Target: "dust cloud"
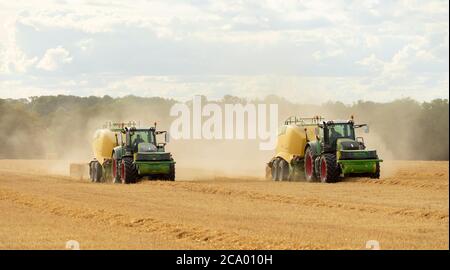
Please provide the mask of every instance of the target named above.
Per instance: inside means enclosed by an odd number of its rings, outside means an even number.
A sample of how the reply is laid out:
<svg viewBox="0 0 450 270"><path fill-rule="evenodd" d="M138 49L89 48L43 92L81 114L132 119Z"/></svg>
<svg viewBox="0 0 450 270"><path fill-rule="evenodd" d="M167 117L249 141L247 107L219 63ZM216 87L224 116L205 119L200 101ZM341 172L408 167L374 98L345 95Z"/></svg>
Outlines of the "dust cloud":
<svg viewBox="0 0 450 270"><path fill-rule="evenodd" d="M151 127L156 121L158 130L169 130L170 125L175 118L169 115L170 108L178 102L173 99L128 97L114 99L110 97L90 97L86 98L67 96L37 97L26 100L0 100L0 137L4 143L0 155L0 159L41 159L86 162L92 159L91 145L93 133L108 121L121 122L136 121L143 127ZM246 100L238 97L226 96L221 100L216 101L220 106L224 104L251 103L278 104L280 126L288 116L312 117L319 114L327 119L349 119L353 114L356 123L367 123L370 127L370 133L366 134L358 129L358 136L364 137L367 147L373 149L377 149L380 157L386 160L448 160L448 100L438 100L422 103L409 99L397 100L389 103L359 102L350 105L337 102L330 102L319 105L298 104L276 96L269 96L260 100ZM273 151L259 151L259 140L224 140L189 139L191 140L171 140L166 149L172 153L177 163L178 176L193 177L211 177L244 176L263 177L265 165L273 155ZM63 171L64 164L55 162L55 171ZM203 117L204 122L209 117Z"/></svg>

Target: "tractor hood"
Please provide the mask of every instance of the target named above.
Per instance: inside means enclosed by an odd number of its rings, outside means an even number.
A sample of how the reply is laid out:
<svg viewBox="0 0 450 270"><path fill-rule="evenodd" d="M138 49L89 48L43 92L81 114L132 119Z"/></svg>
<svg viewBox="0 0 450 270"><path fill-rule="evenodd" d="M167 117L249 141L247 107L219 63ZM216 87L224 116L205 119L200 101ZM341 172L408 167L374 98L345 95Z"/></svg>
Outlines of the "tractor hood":
<svg viewBox="0 0 450 270"><path fill-rule="evenodd" d="M138 152L141 153L155 152L157 151L157 147L153 144L149 143L140 143L138 146Z"/></svg>
<svg viewBox="0 0 450 270"><path fill-rule="evenodd" d="M167 152L140 152L135 154L135 160L138 161L165 161L172 160L172 158L171 153Z"/></svg>
<svg viewBox="0 0 450 270"><path fill-rule="evenodd" d="M366 150L361 147L360 148L360 143L354 140L346 138L342 138L337 140L337 156L339 160L361 160L374 159L378 159L378 156L376 150Z"/></svg>
<svg viewBox="0 0 450 270"><path fill-rule="evenodd" d="M374 159L378 159L378 156L376 150L342 150L337 152L337 156L338 160L363 160Z"/></svg>
<svg viewBox="0 0 450 270"><path fill-rule="evenodd" d="M357 141L351 139L345 138L339 138L337 141L337 150L361 150L360 145Z"/></svg>
<svg viewBox="0 0 450 270"><path fill-rule="evenodd" d="M158 152L158 148L153 144L149 143L140 143L138 146L138 153L135 154L135 160L138 161L160 161L171 160L172 158L171 154L167 152Z"/></svg>

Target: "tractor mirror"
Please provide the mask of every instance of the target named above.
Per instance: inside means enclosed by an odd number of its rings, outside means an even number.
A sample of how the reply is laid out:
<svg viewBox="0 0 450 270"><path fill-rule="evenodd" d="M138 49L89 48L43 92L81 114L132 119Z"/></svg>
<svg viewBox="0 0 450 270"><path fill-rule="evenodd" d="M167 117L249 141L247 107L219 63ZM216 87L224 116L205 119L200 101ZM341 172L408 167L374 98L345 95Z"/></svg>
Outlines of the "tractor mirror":
<svg viewBox="0 0 450 270"><path fill-rule="evenodd" d="M369 127L367 124L364 128L364 132L367 133L369 133Z"/></svg>
<svg viewBox="0 0 450 270"><path fill-rule="evenodd" d="M168 143L170 142L170 136L169 132L166 132L165 135L165 142Z"/></svg>

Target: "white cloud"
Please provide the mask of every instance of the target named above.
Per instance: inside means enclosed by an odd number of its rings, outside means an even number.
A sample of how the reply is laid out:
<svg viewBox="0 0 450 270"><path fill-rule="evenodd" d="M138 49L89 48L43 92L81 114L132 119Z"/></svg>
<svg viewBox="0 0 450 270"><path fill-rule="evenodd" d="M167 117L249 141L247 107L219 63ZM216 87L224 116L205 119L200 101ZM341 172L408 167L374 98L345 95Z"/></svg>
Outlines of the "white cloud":
<svg viewBox="0 0 450 270"><path fill-rule="evenodd" d="M14 86L23 95L49 88L52 93L127 95L161 95L178 98L189 96L193 93L206 94L215 97L232 94L256 97L267 94L277 94L298 99L319 102L325 99L336 99L346 102L367 98L384 99L407 96L425 99L433 97L448 97L448 1L327 1L267 0L232 1L228 0L182 2L176 1L151 1L139 0L129 3L122 1L90 1L69 5L62 1L41 0L38 5L29 1L0 1L0 74L21 83ZM70 63L70 69L62 68Z"/></svg>
<svg viewBox="0 0 450 270"><path fill-rule="evenodd" d="M37 60L37 58L28 58L26 54L15 44L11 44L4 49L0 51L0 74L4 73L5 74L9 74L14 72L17 73L23 73L27 71Z"/></svg>
<svg viewBox="0 0 450 270"><path fill-rule="evenodd" d="M83 39L81 40L77 43L76 44L82 51L87 52L92 50L94 46L94 42L92 38L86 38L88 39Z"/></svg>
<svg viewBox="0 0 450 270"><path fill-rule="evenodd" d="M371 55L360 60L355 63L360 64L367 67L373 71L382 71L385 64L382 60L378 59L373 53Z"/></svg>
<svg viewBox="0 0 450 270"><path fill-rule="evenodd" d="M344 51L341 49L331 49L333 50L323 51L317 51L313 53L313 57L317 60L321 60L336 57L344 54Z"/></svg>
<svg viewBox="0 0 450 270"><path fill-rule="evenodd" d="M62 65L65 64L70 63L72 62L72 58L70 55L69 51L64 48L60 46L57 46L59 47L49 49L47 50L42 58L39 62L36 67L47 71L53 71L57 69Z"/></svg>
<svg viewBox="0 0 450 270"><path fill-rule="evenodd" d="M383 59L377 56L373 53L355 62L361 66L367 68L370 72L370 77L361 88L367 91L380 93L383 91L390 90L387 92L401 92L404 97L409 96L413 96L419 99L423 99L427 96L435 98L440 96L443 97L448 97L447 87L445 87L445 78L448 77L448 65L439 53L442 46L441 39L437 42L432 42L433 37L429 35L415 36L408 38L407 43L395 52L390 59ZM443 38L445 43L445 35Z"/></svg>
<svg viewBox="0 0 450 270"><path fill-rule="evenodd" d="M31 58L26 55L18 45L16 39L16 30L14 26L16 20L10 19L5 21L3 25L0 25L0 66L0 74L23 73L27 71L38 59L35 57Z"/></svg>

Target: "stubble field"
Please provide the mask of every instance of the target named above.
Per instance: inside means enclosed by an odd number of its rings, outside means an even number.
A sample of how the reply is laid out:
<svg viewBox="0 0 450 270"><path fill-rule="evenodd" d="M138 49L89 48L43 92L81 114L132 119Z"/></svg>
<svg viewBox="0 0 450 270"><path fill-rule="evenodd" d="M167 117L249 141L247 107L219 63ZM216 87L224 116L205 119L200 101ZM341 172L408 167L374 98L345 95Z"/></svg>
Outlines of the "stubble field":
<svg viewBox="0 0 450 270"><path fill-rule="evenodd" d="M145 181L134 185L94 184L88 181L67 176L68 162L56 161L0 160L0 249L65 249L67 240L78 240L81 249L365 249L367 240L378 240L381 249L449 249L449 179L448 162L422 161L390 161L382 163L382 177L378 181L365 178L347 180L334 184L295 182L273 182L255 177L223 177L219 175L200 176L197 170L179 169L177 182Z"/></svg>

